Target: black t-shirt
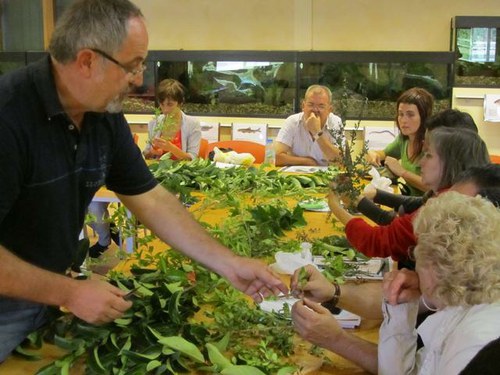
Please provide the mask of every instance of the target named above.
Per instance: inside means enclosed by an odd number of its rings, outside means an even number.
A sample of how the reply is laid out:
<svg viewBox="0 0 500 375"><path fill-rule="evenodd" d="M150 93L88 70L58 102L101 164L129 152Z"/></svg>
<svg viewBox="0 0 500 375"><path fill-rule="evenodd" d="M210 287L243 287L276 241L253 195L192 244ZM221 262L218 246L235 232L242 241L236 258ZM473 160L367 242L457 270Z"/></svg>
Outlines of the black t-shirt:
<svg viewBox="0 0 500 375"><path fill-rule="evenodd" d="M26 261L52 271L63 272L71 264L83 223L86 210L96 191L103 185L118 193L128 195L140 194L150 190L157 184L147 167L138 148L134 143L129 127L122 113L118 114L89 112L85 114L81 130L77 129L63 111L55 87L49 57L0 78L0 244Z"/></svg>

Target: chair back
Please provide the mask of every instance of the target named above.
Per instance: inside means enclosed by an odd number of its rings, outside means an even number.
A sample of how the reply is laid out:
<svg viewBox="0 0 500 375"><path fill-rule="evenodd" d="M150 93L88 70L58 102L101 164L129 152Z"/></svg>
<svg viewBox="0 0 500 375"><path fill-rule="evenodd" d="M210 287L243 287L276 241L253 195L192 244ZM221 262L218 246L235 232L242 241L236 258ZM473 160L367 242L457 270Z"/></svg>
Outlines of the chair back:
<svg viewBox="0 0 500 375"><path fill-rule="evenodd" d="M500 155L490 155L490 159L492 163L496 164L500 164Z"/></svg>
<svg viewBox="0 0 500 375"><path fill-rule="evenodd" d="M231 132L231 140L241 140L254 142L259 143L265 146L267 141L268 124L262 124L254 123L256 124L238 123L232 123Z"/></svg>
<svg viewBox="0 0 500 375"><path fill-rule="evenodd" d="M221 141L208 144L206 152L205 158L207 158L209 153L216 147L220 148L229 148L238 153L248 153L252 154L255 158L255 163L259 164L264 162L265 156L265 145L260 144L255 142L239 140L230 140L226 141Z"/></svg>
<svg viewBox="0 0 500 375"><path fill-rule="evenodd" d="M201 121L200 124L202 136L203 138L208 140L209 144L211 142L215 142L219 141L220 125L220 123L216 122L207 122Z"/></svg>
<svg viewBox="0 0 500 375"><path fill-rule="evenodd" d="M207 150L207 149L209 142L207 139L203 138L201 138L200 141L200 145L199 150L198 157L202 158L206 158L208 153Z"/></svg>

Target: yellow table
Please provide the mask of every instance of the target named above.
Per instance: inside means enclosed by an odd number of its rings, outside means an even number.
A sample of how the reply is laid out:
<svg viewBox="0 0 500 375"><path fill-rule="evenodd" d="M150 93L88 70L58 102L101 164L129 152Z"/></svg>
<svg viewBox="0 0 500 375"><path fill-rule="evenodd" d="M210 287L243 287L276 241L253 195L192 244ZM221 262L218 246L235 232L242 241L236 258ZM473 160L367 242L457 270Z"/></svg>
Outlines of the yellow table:
<svg viewBox="0 0 500 375"><path fill-rule="evenodd" d="M307 354L305 342L297 336L299 352L294 357L294 362L305 368L305 373L319 375L325 374L342 375L368 374L347 360L334 354L328 353L331 363L325 363L316 357ZM43 361L30 362L13 355L0 365L0 375L19 375L34 374L38 369L55 360L65 352L61 348L46 344L42 349ZM306 211L304 214L308 227L298 228L286 234L290 238L296 238L297 234L305 233L312 238L335 234L333 226L328 214L324 212L312 212ZM362 320L360 328L349 330L356 335L373 342L378 342L379 321L372 321ZM196 218L212 224L216 223L227 216L224 209L214 209L207 212L197 211L201 203L197 203L190 208ZM115 194L102 188L98 194L105 199L117 201ZM83 368L73 368L71 374L78 375L85 373ZM168 246L158 241L157 246L160 251ZM122 268L128 268L123 263ZM295 203L291 200L291 204Z"/></svg>

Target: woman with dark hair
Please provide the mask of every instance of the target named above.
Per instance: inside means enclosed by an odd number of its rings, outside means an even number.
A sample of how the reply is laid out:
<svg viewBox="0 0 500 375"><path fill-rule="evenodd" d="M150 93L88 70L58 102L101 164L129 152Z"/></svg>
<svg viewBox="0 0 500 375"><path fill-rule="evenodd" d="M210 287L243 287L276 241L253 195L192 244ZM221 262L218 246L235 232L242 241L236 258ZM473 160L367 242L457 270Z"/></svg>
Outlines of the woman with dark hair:
<svg viewBox="0 0 500 375"><path fill-rule="evenodd" d="M490 165L490 159L486 145L476 132L466 129L458 132L454 129L446 128L438 128L426 134L424 154L420 162L422 174L422 182L428 186L436 194L450 188L457 176L463 171L470 167ZM400 262L408 260L408 247L415 245L416 240L412 227L414 213L401 216L394 219L390 224L382 226L371 226L363 219L354 217L341 206L339 196L332 191L329 195L329 205L332 212L345 226L346 237L357 250L370 257L385 257L390 256L395 260Z"/></svg>
<svg viewBox="0 0 500 375"><path fill-rule="evenodd" d="M201 136L201 129L199 120L192 116L187 115L180 109L185 100L185 90L183 85L175 79L165 79L160 82L157 89L157 97L162 114L149 122L148 126L149 140L143 152L146 159L157 158L170 151L172 159L189 160L196 158L199 152Z"/></svg>
<svg viewBox="0 0 500 375"><path fill-rule="evenodd" d="M387 225L397 216L413 212L421 206L430 197L435 193L430 189L422 196L410 196L392 193L372 187L368 185L358 199L357 204L357 210L379 225ZM477 133L478 131L476 124L470 114L454 109L446 109L428 118L425 124L426 133L439 127L446 127L455 129L460 132L463 129L468 129ZM392 208L393 210L382 209L377 204Z"/></svg>
<svg viewBox="0 0 500 375"><path fill-rule="evenodd" d="M180 109L185 100L185 87L175 79L164 79L159 84L157 90L157 97L162 114L157 116L148 123L149 140L142 153L146 159L157 159L167 152L171 152L171 158L178 160L192 160L198 156L201 138L201 129L199 120L195 117L187 115ZM89 205L88 212L96 219L88 224L97 234L98 240L89 249L89 255L93 258L99 257L110 245L112 240L120 246L120 239L115 224L109 221L108 202L93 202Z"/></svg>
<svg viewBox="0 0 500 375"><path fill-rule="evenodd" d="M381 166L382 162L396 177L401 177L406 181L410 195L422 195L425 190L427 190L420 177L420 170L419 161L422 155L422 150L425 133L425 125L426 119L432 115L434 97L424 89L420 88L411 88L401 94L397 101L397 111L396 124L400 132L396 139L383 150L372 150L368 151L367 158L368 162L376 166Z"/></svg>

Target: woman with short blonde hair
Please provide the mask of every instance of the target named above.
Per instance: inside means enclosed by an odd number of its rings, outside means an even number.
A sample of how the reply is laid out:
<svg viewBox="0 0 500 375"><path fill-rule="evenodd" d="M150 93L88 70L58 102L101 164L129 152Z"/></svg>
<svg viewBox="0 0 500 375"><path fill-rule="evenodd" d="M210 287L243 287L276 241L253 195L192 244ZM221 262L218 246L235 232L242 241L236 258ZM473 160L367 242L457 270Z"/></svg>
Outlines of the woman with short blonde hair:
<svg viewBox="0 0 500 375"><path fill-rule="evenodd" d="M500 300L500 212L491 202L479 197L465 197L461 194L449 192L443 199L432 199L427 203L429 207L423 210L414 221L414 231L418 238L418 242L415 248L415 262L428 265L433 269L436 279L433 296L438 299L443 306L468 306L487 303L492 303ZM464 207L464 200L467 200L467 208Z"/></svg>
<svg viewBox="0 0 500 375"><path fill-rule="evenodd" d="M450 191L428 201L420 211L413 223L418 242L414 250L416 272L406 270L389 272L384 278L384 301L383 306L384 322L380 330L378 353L378 374L458 374L479 351L483 347L500 335L500 211L490 202L478 196L472 197ZM419 308L419 300L428 308L436 312L425 319L415 331L415 325ZM417 346L417 332L425 345L415 353Z"/></svg>

